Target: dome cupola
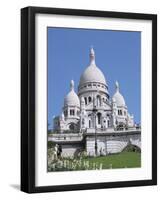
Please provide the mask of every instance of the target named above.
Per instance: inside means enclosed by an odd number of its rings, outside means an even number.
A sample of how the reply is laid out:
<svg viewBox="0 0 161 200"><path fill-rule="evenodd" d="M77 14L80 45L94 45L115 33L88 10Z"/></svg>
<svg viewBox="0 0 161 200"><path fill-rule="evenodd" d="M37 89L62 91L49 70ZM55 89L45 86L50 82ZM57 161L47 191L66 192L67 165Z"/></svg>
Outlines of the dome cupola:
<svg viewBox="0 0 161 200"><path fill-rule="evenodd" d="M75 81L71 80L70 85L70 91L67 95L64 100L64 107L67 106L75 106L80 107L80 102L79 98L75 92L74 89L74 82Z"/></svg>
<svg viewBox="0 0 161 200"><path fill-rule="evenodd" d="M108 87L104 75L100 69L96 66L95 57L95 53L93 47L91 47L89 55L90 61L90 62L89 66L85 69L80 78L78 89L78 93L79 97L87 92L94 92L98 91L103 93L108 96L109 96L108 91Z"/></svg>
<svg viewBox="0 0 161 200"><path fill-rule="evenodd" d="M95 82L101 83L105 85L106 85L106 81L104 76L100 69L96 66L95 61L95 53L93 47L90 50L90 64L85 70L81 76L79 84L80 86L86 84L84 83Z"/></svg>
<svg viewBox="0 0 161 200"><path fill-rule="evenodd" d="M113 98L115 102L116 102L117 106L126 106L126 104L124 98L120 92L119 89L119 83L116 81L115 85L116 89L115 95L114 93L112 100Z"/></svg>

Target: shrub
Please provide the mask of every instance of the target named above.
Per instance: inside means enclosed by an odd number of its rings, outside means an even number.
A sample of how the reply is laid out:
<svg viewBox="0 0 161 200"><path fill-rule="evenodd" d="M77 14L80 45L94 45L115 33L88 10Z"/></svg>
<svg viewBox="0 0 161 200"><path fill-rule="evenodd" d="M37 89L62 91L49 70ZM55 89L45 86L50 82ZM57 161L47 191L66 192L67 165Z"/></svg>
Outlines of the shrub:
<svg viewBox="0 0 161 200"><path fill-rule="evenodd" d="M128 152L136 152L140 153L141 151L142 150L138 147L134 145L130 144L124 148L123 151Z"/></svg>

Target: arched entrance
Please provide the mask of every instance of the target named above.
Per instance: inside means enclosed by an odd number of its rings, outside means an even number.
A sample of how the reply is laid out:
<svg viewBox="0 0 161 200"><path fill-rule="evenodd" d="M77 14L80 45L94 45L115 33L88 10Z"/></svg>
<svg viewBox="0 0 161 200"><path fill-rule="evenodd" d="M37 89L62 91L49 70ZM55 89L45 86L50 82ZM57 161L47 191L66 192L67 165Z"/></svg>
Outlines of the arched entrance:
<svg viewBox="0 0 161 200"><path fill-rule="evenodd" d="M69 129L72 131L76 130L75 129L75 125L76 124L72 123L69 125Z"/></svg>

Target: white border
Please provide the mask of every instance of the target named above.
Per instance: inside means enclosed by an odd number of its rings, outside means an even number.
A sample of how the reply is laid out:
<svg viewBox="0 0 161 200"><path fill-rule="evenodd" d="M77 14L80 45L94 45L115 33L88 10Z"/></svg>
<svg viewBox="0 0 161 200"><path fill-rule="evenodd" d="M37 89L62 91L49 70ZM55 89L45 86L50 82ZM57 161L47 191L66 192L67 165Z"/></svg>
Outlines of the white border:
<svg viewBox="0 0 161 200"><path fill-rule="evenodd" d="M149 20L130 20L110 18L90 17L64 16L58 15L36 14L36 83L36 132L36 147L35 152L36 159L35 164L36 168L36 178L35 182L36 186L66 185L67 184L95 183L104 182L126 181L137 180L146 180L152 178L152 131L152 81L152 22ZM65 27L80 28L97 29L120 30L141 31L141 116L142 134L141 132L142 140L142 157L141 168L133 169L119 169L111 170L91 171L59 172L47 173L47 134L47 87L47 26L58 27Z"/></svg>

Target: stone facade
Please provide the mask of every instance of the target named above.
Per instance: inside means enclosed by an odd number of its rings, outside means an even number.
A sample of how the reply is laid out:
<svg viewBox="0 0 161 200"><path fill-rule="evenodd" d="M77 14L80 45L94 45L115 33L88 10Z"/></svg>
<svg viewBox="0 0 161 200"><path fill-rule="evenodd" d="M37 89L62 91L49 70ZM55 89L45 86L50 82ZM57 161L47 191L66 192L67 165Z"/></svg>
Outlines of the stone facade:
<svg viewBox="0 0 161 200"><path fill-rule="evenodd" d="M137 132L137 139L135 139L140 141L140 134L137 130L133 115L130 115L124 98L120 91L119 83L116 80L115 87L115 92L111 99L108 89L108 85L104 76L101 70L96 66L95 59L95 53L93 48L91 48L89 58L90 56L90 64L81 75L78 87L78 92L76 93L74 89L74 81L72 80L70 84L70 91L65 98L61 116L54 117L53 121L54 123L54 132L59 133L52 137L59 137L63 138L64 133L68 139L64 140L62 146L66 151L71 148L70 152L75 152L74 148L75 149L82 149L78 146L84 144L88 154L91 155L96 154L96 149L95 151L93 145L97 146L96 145L96 131L98 134L97 148L98 154L106 154L120 152L127 145L129 141L134 139L134 134L132 137L131 133L135 131ZM77 135L77 144L76 146L74 139L72 144L72 138L76 136ZM81 133L83 138L80 140L78 139ZM118 131L123 131L118 137ZM76 134L73 137L71 133ZM73 147L69 146L73 144Z"/></svg>
<svg viewBox="0 0 161 200"><path fill-rule="evenodd" d="M92 128L109 129L113 128L114 129L122 128L123 129L129 129L127 128L135 127L133 115L128 114L128 109L126 104L124 98L120 92L119 84L116 80L115 88L116 86L116 91L112 98L110 98L108 90L108 85L104 76L100 69L96 66L95 61L95 54L93 48L91 48L90 55L90 64L81 75L77 95L74 89L74 81L72 80L70 84L70 91L67 95L64 100L64 105L62 111L62 115L54 118L54 130L61 132L68 131L82 132L88 129Z"/></svg>

